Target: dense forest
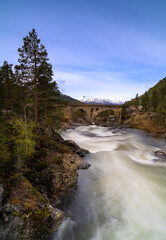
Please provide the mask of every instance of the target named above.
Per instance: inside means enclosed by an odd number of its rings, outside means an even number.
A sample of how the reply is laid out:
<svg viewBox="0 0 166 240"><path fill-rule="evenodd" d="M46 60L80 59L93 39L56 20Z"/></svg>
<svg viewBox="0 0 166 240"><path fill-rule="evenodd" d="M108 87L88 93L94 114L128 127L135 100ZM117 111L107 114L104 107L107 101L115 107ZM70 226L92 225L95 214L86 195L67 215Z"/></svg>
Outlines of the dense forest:
<svg viewBox="0 0 166 240"><path fill-rule="evenodd" d="M60 123L63 118L55 109L54 105L58 100L59 92L57 84L53 79L53 73L52 66L49 62L48 54L46 49L39 39L34 28L27 36L23 38L23 46L18 49L18 65L14 66L6 61L0 67L0 147L0 176L5 177L5 173L9 176L10 171L23 165L26 165L27 159L34 155L36 150L40 145L40 140L41 136L45 136L47 138L60 127ZM54 114L52 114L52 110L54 107Z"/></svg>

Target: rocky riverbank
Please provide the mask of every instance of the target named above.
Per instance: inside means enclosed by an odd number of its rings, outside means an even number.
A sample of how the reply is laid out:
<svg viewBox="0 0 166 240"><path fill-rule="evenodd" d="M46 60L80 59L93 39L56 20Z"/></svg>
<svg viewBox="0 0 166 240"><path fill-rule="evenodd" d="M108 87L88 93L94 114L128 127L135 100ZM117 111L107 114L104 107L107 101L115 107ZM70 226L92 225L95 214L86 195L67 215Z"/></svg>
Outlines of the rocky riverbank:
<svg viewBox="0 0 166 240"><path fill-rule="evenodd" d="M162 116L155 112L147 112L142 110L142 108L138 107L131 106L126 108L127 116L127 118L122 122L121 123L123 127L134 128L147 131L148 132L155 136L159 137L166 138L166 123Z"/></svg>
<svg viewBox="0 0 166 240"><path fill-rule="evenodd" d="M47 239L47 237L51 232L55 232L65 217L65 213L58 208L61 206L62 201L71 189L76 186L78 177L77 169L81 168L85 169L91 166L82 159L89 152L80 148L73 141L64 141L59 134L55 134L53 137L40 139L40 146L33 158L27 160L27 165L25 170L23 166L21 171L14 172L13 175L8 178L1 179L0 186L0 239L5 240L42 240Z"/></svg>

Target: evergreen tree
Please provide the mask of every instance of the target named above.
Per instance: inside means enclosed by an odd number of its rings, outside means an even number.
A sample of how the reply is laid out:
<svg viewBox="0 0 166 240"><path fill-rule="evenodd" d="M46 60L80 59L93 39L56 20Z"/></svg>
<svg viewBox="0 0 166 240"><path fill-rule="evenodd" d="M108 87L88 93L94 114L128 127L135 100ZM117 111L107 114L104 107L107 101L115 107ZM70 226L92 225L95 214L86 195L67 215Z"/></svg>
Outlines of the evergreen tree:
<svg viewBox="0 0 166 240"><path fill-rule="evenodd" d="M137 106L138 108L139 104L139 96L137 92L135 100L135 106Z"/></svg>
<svg viewBox="0 0 166 240"><path fill-rule="evenodd" d="M158 93L156 89L153 89L151 99L151 105L153 108L155 112L159 104L159 100Z"/></svg>
<svg viewBox="0 0 166 240"><path fill-rule="evenodd" d="M55 98L59 93L57 85L55 81L51 81L53 80L52 77L53 76L52 65L48 63L45 61L43 61L39 67L38 72L38 86L39 96L40 108L40 112L41 116L44 116L44 123L45 135L47 135L47 128L48 112L48 108L52 108L55 101Z"/></svg>
<svg viewBox="0 0 166 240"><path fill-rule="evenodd" d="M148 91L146 91L142 98L142 106L145 111L147 111L149 108L149 96L147 92Z"/></svg>
<svg viewBox="0 0 166 240"><path fill-rule="evenodd" d="M8 64L7 60L6 62L5 60L3 64L0 68L0 85L1 89L0 94L0 105L2 110L2 108L5 109L8 113L8 109L9 110L13 109L14 101L14 91L16 86L15 83L14 75L12 69L12 64Z"/></svg>
<svg viewBox="0 0 166 240"><path fill-rule="evenodd" d="M20 76L21 80L30 90L31 92L33 89L34 94L35 102L34 100L35 112L35 122L39 121L38 120L38 88L37 90L38 82L38 69L42 62L47 62L48 58L47 57L47 52L44 46L40 43L40 39L38 39L38 36L35 30L36 29L32 29L28 36L24 37L23 40L24 43L22 47L18 49L19 54L20 58L18 60L20 64L18 65L20 66L16 66L18 72L19 70L20 72Z"/></svg>

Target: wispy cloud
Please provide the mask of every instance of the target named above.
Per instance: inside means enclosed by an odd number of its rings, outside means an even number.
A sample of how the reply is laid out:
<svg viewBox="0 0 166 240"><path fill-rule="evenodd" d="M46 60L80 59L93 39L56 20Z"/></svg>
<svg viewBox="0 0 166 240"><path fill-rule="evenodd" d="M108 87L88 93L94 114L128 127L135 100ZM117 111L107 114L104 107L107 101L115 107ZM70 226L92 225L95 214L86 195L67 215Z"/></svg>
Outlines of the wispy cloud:
<svg viewBox="0 0 166 240"><path fill-rule="evenodd" d="M76 98L83 96L90 97L98 96L104 98L116 98L120 100L128 100L135 97L136 93L142 94L163 77L165 72L166 53L166 42L161 39L153 38L144 32L140 32L128 26L119 25L104 21L100 22L96 21L98 28L88 32L86 39L83 32L80 31L80 38L85 39L79 41L80 46L71 44L71 48L63 48L62 53L55 64L57 67L55 70L57 80L61 89L65 89L65 93L71 95ZM59 50L62 49L62 45L66 46L61 42ZM73 41L70 35L70 43ZM65 39L67 45L68 39ZM61 82L65 79L65 83Z"/></svg>
<svg viewBox="0 0 166 240"><path fill-rule="evenodd" d="M163 77L165 76L166 48L166 34L165 27L166 23L165 12L166 5L165 1L158 2L147 0L148 1L101 0L91 1L87 0L81 1L70 0L52 1L48 4L38 0L34 1L30 0L33 5L32 9L30 4L25 6L25 3L21 4L12 1L7 6L7 1L1 1L0 14L1 25L0 52L0 65L5 59L12 63L16 64L18 57L17 48L22 45L22 37L35 27L43 43L48 51L49 57L54 69L55 77L59 84L61 91L67 94L77 98L83 95L87 97L97 96L101 97L116 98L124 100L134 97L137 92L141 94ZM29 18L29 12L31 12L31 18ZM40 1L40 10L38 8Z"/></svg>
<svg viewBox="0 0 166 240"><path fill-rule="evenodd" d="M136 93L142 94L149 87L152 82L140 82L134 83L130 77L124 74L120 74L117 72L64 72L56 71L56 79L59 84L60 89L65 89L65 94L72 95L72 97L79 98L83 95L87 97L93 97L97 96L103 98L109 98L121 100L128 100L135 97Z"/></svg>

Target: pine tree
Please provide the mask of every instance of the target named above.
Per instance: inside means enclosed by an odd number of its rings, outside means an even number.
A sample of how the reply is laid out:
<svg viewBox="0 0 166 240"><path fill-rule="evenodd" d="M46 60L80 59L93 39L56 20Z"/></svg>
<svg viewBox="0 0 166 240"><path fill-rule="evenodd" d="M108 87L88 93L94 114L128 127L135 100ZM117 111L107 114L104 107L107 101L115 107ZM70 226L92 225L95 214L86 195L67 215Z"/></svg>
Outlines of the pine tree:
<svg viewBox="0 0 166 240"><path fill-rule="evenodd" d="M47 135L47 128L48 112L48 108L54 107L53 106L55 99L55 95L56 97L59 93L57 85L55 81L53 81L52 76L53 76L52 65L48 63L45 61L43 61L39 67L38 70L38 86L39 96L40 108L40 112L43 117L44 114L44 127L45 135Z"/></svg>
<svg viewBox="0 0 166 240"><path fill-rule="evenodd" d="M147 92L148 91L146 91L142 98L142 106L145 111L147 111L149 108L149 96Z"/></svg>
<svg viewBox="0 0 166 240"><path fill-rule="evenodd" d="M14 96L15 82L14 75L12 69L12 64L8 64L7 60L6 62L5 60L3 64L0 68L0 85L1 89L0 94L0 104L1 108L5 109L8 114L8 110L9 110L13 109L14 101Z"/></svg>
<svg viewBox="0 0 166 240"><path fill-rule="evenodd" d="M48 55L44 45L41 44L35 29L31 29L33 30L29 33L29 35L23 38L24 45L20 48L18 50L20 58L18 60L20 64L16 67L18 72L19 70L21 79L22 82L27 85L31 92L33 90L34 93L35 119L36 124L38 120L38 88L37 90L38 82L38 69L42 62L47 62L48 59L47 56Z"/></svg>
<svg viewBox="0 0 166 240"><path fill-rule="evenodd" d="M159 100L158 93L156 89L153 89L151 99L151 105L153 108L155 112L159 104Z"/></svg>
<svg viewBox="0 0 166 240"><path fill-rule="evenodd" d="M135 106L137 106L138 108L139 104L139 96L137 92L135 99Z"/></svg>

